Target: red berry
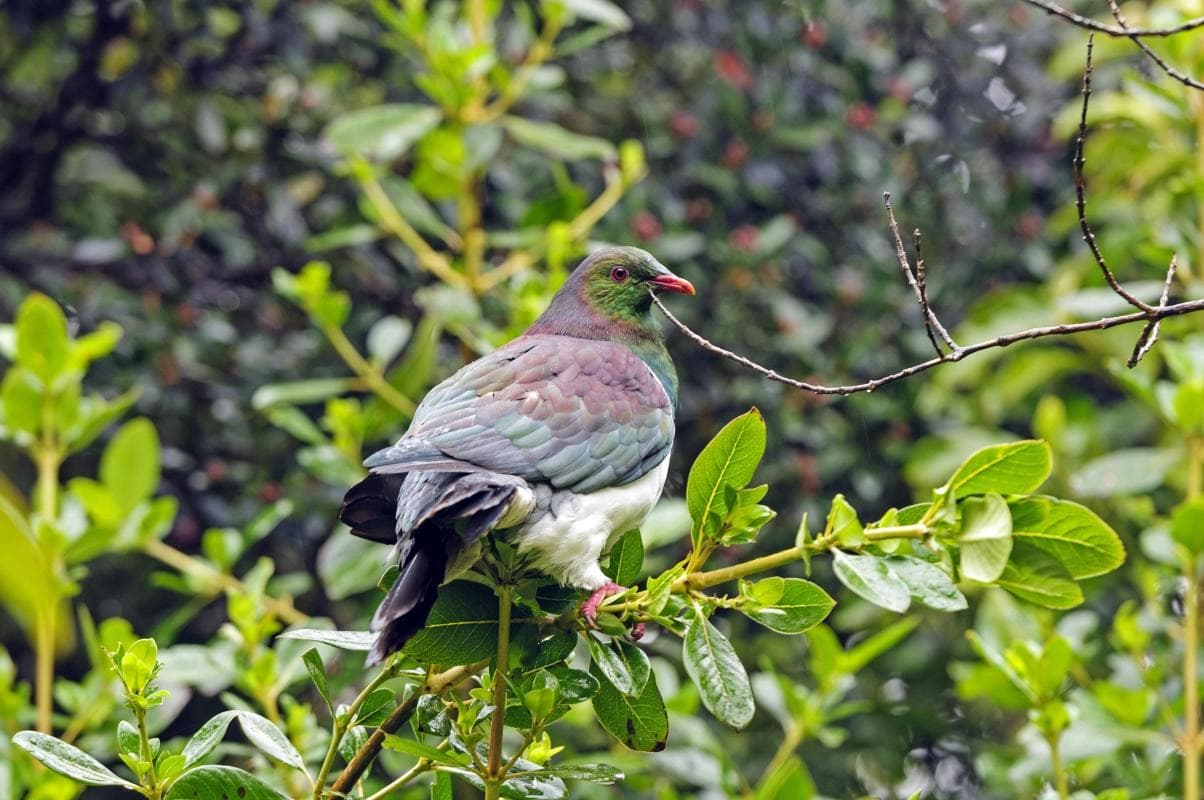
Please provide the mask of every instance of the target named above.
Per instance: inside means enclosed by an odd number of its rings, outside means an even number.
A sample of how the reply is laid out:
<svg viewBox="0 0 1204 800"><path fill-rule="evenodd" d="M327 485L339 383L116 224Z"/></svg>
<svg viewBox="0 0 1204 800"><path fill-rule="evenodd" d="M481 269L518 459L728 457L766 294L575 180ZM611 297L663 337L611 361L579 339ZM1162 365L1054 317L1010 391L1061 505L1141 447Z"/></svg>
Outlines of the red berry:
<svg viewBox="0 0 1204 800"><path fill-rule="evenodd" d="M745 61L737 54L729 50L720 50L715 53L714 67L719 76L730 85L742 91L747 91L753 85L753 77Z"/></svg>
<svg viewBox="0 0 1204 800"><path fill-rule="evenodd" d="M655 215L645 210L637 213L633 219L632 224L632 230L636 237L644 241L650 241L659 238L662 232L662 225Z"/></svg>

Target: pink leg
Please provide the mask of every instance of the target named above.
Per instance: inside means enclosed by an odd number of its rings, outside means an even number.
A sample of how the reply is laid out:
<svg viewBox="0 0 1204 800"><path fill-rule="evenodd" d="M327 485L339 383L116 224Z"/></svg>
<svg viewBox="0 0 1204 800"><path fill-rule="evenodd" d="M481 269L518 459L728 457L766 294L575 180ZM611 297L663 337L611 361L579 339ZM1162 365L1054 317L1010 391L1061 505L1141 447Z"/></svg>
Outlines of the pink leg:
<svg viewBox="0 0 1204 800"><path fill-rule="evenodd" d="M592 593L581 606L581 614L591 626L595 625L599 606L606 598L626 591L625 587L608 581Z"/></svg>

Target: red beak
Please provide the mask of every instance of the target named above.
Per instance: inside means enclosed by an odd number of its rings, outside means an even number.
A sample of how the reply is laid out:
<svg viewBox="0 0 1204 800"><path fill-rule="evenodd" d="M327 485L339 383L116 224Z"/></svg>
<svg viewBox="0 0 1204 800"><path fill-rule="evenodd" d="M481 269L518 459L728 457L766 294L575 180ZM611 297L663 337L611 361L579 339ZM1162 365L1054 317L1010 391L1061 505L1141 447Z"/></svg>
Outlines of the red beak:
<svg viewBox="0 0 1204 800"><path fill-rule="evenodd" d="M688 281L675 275L669 274L667 275L660 275L648 281L652 285L657 288L677 293L692 295L696 294L694 286Z"/></svg>

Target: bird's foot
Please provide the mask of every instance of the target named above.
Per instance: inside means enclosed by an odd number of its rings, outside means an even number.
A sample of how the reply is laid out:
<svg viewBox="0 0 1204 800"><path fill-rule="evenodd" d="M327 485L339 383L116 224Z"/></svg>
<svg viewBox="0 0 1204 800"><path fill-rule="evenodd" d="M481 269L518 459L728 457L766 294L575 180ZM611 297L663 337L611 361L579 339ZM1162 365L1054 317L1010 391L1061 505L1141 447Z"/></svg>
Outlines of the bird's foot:
<svg viewBox="0 0 1204 800"><path fill-rule="evenodd" d="M581 614L591 627L595 626L599 607L606 598L622 593L627 589L616 583L608 581L592 593L581 605Z"/></svg>

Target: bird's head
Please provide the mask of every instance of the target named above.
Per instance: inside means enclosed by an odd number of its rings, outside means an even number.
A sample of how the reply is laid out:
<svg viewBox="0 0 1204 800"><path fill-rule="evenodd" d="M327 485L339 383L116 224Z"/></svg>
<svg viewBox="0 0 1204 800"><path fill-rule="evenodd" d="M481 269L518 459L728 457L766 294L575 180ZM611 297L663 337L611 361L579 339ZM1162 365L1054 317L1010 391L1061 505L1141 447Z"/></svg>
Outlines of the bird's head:
<svg viewBox="0 0 1204 800"><path fill-rule="evenodd" d="M552 333L574 335L590 338L623 338L623 332L639 336L652 335L655 329L650 320L651 292L659 290L693 295L696 291L690 282L672 273L649 253L638 247L606 247L594 252L575 269L539 320L529 329L528 333Z"/></svg>
<svg viewBox="0 0 1204 800"><path fill-rule="evenodd" d="M632 247L608 247L593 253L578 266L566 285L574 284L581 297L591 308L608 316L627 318L646 314L651 304L650 292L654 290L682 293L693 295L696 291L691 283L671 272L647 251Z"/></svg>

